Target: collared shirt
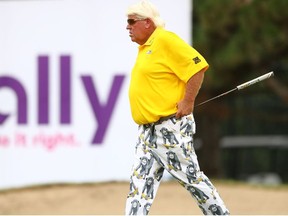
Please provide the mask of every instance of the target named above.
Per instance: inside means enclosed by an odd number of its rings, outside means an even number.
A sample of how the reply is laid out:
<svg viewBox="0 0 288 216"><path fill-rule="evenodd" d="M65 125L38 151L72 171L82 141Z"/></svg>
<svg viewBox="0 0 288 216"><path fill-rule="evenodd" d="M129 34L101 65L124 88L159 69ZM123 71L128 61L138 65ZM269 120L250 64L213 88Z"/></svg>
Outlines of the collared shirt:
<svg viewBox="0 0 288 216"><path fill-rule="evenodd" d="M130 106L133 119L138 124L145 124L158 121L161 117L165 117L177 112L176 104L184 97L186 84L192 76L203 69L208 69L208 64L201 54L199 54L196 50L174 33L168 31L162 28L157 28L148 39L145 44L139 46L136 62L132 70L130 83L129 94Z"/></svg>

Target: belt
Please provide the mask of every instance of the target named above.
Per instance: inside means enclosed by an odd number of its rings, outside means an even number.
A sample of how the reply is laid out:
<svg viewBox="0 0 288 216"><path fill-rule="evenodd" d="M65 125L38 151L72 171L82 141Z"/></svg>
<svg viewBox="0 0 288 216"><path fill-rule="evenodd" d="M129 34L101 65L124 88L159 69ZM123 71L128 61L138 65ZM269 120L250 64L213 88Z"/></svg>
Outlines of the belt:
<svg viewBox="0 0 288 216"><path fill-rule="evenodd" d="M167 120L176 116L176 114L172 114L167 116L162 117L157 121L153 124L161 124L162 122Z"/></svg>
<svg viewBox="0 0 288 216"><path fill-rule="evenodd" d="M158 121L150 123L144 124L142 124L146 127L149 127L160 124L163 122L176 116L176 114L170 114L172 115L165 116L160 118Z"/></svg>

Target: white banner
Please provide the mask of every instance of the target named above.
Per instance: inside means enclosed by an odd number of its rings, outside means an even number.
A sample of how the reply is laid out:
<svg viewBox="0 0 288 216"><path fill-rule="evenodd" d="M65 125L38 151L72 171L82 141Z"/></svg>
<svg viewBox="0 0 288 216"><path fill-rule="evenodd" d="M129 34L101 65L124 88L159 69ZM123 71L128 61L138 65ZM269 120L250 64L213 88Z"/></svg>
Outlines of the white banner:
<svg viewBox="0 0 288 216"><path fill-rule="evenodd" d="M137 126L131 118L128 97L129 75L137 54L137 44L131 42L126 29L126 7L138 1L126 0L121 1L71 0L44 0L6 1L0 0L0 157L0 189L27 186L37 184L92 182L98 181L125 180L129 179L132 160L136 138ZM190 44L191 23L190 25L191 9L190 0L154 0L153 3L159 8L161 16L167 22L166 28L175 32Z"/></svg>

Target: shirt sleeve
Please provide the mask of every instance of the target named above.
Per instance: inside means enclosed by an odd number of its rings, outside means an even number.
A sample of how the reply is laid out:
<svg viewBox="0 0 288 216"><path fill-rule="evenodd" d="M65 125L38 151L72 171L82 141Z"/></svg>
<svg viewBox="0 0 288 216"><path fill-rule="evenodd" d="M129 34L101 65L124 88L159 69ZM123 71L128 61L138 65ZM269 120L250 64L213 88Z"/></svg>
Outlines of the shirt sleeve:
<svg viewBox="0 0 288 216"><path fill-rule="evenodd" d="M170 33L170 37L167 37L165 42L164 40L165 48L166 52L167 50L167 61L169 65L168 65L173 73L175 73L182 81L187 82L193 75L202 70L207 70L209 66L204 57L195 49L174 33Z"/></svg>

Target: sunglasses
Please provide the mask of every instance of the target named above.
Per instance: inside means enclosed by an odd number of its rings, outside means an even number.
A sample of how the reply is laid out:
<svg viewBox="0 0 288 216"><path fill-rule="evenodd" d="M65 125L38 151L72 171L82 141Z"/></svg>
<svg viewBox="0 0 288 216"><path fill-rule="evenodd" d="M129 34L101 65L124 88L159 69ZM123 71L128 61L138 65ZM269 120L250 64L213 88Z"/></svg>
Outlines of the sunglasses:
<svg viewBox="0 0 288 216"><path fill-rule="evenodd" d="M127 19L127 23L130 25L134 25L137 21L146 20L144 19Z"/></svg>

